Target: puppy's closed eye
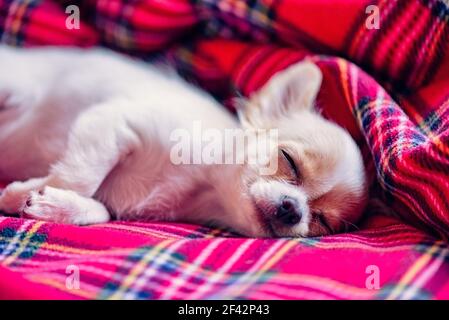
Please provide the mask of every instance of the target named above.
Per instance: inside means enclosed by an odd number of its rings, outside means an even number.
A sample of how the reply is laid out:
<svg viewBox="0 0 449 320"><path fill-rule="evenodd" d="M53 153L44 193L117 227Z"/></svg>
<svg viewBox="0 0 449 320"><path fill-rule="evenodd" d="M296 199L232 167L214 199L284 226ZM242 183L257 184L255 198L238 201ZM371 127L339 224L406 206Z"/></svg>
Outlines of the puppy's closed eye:
<svg viewBox="0 0 449 320"><path fill-rule="evenodd" d="M321 226L322 226L331 234L335 233L333 229L330 224L325 215L326 214L321 211L318 211L314 212L314 215Z"/></svg>
<svg viewBox="0 0 449 320"><path fill-rule="evenodd" d="M300 173L298 168L295 162L288 152L283 149L281 149L283 156L288 163L296 178L299 179L300 177Z"/></svg>

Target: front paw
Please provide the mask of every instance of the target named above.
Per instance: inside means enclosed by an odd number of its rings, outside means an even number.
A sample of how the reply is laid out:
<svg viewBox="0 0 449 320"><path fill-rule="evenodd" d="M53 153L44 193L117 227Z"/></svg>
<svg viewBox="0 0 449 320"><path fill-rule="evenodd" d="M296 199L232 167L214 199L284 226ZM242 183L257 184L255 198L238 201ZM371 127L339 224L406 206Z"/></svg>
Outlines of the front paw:
<svg viewBox="0 0 449 320"><path fill-rule="evenodd" d="M8 92L4 90L0 90L0 111L7 108L7 103L9 99L10 95L9 92Z"/></svg>
<svg viewBox="0 0 449 320"><path fill-rule="evenodd" d="M29 192L28 196L24 202L20 215L25 218L30 218L60 223L70 223L70 216L71 212L70 207L70 193L58 189L52 188L47 186L37 191L33 191Z"/></svg>
<svg viewBox="0 0 449 320"><path fill-rule="evenodd" d="M4 189L0 193L0 211L1 211L7 214L15 214L20 212L28 196L28 190L22 188L23 184L22 182L16 182L9 185Z"/></svg>
<svg viewBox="0 0 449 320"><path fill-rule="evenodd" d="M20 97L14 96L13 96L11 92L7 90L0 90L0 112L3 111L16 108L19 106L21 99Z"/></svg>

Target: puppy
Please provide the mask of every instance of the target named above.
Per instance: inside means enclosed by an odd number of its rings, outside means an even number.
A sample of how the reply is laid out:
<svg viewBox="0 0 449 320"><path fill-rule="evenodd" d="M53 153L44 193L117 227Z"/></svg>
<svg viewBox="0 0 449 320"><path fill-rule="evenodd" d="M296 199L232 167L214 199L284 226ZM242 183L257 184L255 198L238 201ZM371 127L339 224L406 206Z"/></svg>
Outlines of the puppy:
<svg viewBox="0 0 449 320"><path fill-rule="evenodd" d="M348 133L315 112L313 106L322 78L319 68L310 62L300 62L278 73L261 90L242 103L246 106L239 110L239 122L210 96L184 81L171 71L137 61L103 49L71 49L53 48L19 49L2 46L0 50L0 180L13 182L0 195L0 210L8 214L18 213L24 217L60 223L85 225L108 222L112 218L143 221L147 220L191 222L228 228L248 237L306 237L336 233L356 222L363 210L366 196L366 180L360 151ZM270 147L261 152L256 144L247 143L242 147L223 150L219 157L235 151L235 159L245 159L231 163L195 161L188 163L174 161L174 148L186 144L172 138L177 130L195 137L195 125L200 123L203 131L215 130L215 139L207 145L192 149L188 159L194 159L207 148L221 145L225 130L251 130ZM262 152L265 163L250 161L244 155L253 155ZM270 174L262 171L271 163L275 163ZM275 135L259 134L270 129Z"/></svg>

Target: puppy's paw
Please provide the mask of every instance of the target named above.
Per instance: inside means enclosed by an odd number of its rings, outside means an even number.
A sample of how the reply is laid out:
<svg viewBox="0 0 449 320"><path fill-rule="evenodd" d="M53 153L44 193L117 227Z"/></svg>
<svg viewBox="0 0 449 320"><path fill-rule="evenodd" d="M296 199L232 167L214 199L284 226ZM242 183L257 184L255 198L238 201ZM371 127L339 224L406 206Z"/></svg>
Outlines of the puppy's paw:
<svg viewBox="0 0 449 320"><path fill-rule="evenodd" d="M0 211L1 211L7 214L12 214L20 212L26 199L28 195L28 191L23 188L23 182L14 182L1 191L0 198Z"/></svg>
<svg viewBox="0 0 449 320"><path fill-rule="evenodd" d="M51 187L44 187L43 189L36 191L31 191L24 203L21 213L22 216L30 218L61 223L76 223L75 219L77 214L76 201L77 195L72 191L56 189Z"/></svg>
<svg viewBox="0 0 449 320"><path fill-rule="evenodd" d="M7 90L1 89L0 90L0 110L4 109L6 107L7 103L8 99L9 101L10 94Z"/></svg>
<svg viewBox="0 0 449 320"><path fill-rule="evenodd" d="M25 202L28 198L31 191L42 187L45 183L45 179L41 178L36 179L32 179L24 182L16 182L9 184L6 188L1 191L0 196L0 211L1 211L7 214L11 214L20 213L25 204Z"/></svg>
<svg viewBox="0 0 449 320"><path fill-rule="evenodd" d="M13 95L10 91L3 89L2 91L0 88L0 112L16 108L20 105L22 98L18 96L13 96Z"/></svg>
<svg viewBox="0 0 449 320"><path fill-rule="evenodd" d="M84 225L94 223L107 222L109 219L109 214L103 205L93 199L85 198L72 191L54 188L46 186L42 189L37 191L31 191L28 198L26 200L22 210L21 215L23 217L59 223L69 224Z"/></svg>

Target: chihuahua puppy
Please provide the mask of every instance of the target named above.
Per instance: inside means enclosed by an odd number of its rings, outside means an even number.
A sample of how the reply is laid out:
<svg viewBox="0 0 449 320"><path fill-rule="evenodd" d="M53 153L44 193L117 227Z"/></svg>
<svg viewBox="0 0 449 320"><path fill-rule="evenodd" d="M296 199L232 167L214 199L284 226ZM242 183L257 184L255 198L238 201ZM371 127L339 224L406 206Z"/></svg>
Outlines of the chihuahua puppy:
<svg viewBox="0 0 449 320"><path fill-rule="evenodd" d="M366 198L366 179L361 154L356 144L345 130L320 116L313 107L322 79L320 69L311 62L300 62L278 73L260 90L244 102L237 120L209 95L183 80L172 71L146 64L104 49L74 49L52 48L20 49L0 46L0 181L14 181L4 189L0 197L0 210L8 214L18 213L24 217L69 224L85 225L108 222L112 218L143 221L147 220L191 222L228 228L248 237L309 237L335 233L343 230L360 218ZM276 130L276 139L266 137L274 147L266 149L264 156L278 165L271 175L261 174L261 164L244 161L240 163L210 163L178 164L171 160L174 142L170 134L179 129L192 134L194 122L202 123L204 129L225 130L229 129ZM254 145L249 144L235 152L255 153ZM192 152L204 152L204 146Z"/></svg>

